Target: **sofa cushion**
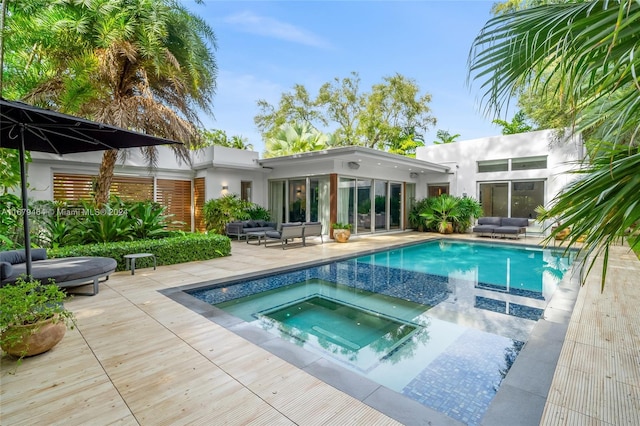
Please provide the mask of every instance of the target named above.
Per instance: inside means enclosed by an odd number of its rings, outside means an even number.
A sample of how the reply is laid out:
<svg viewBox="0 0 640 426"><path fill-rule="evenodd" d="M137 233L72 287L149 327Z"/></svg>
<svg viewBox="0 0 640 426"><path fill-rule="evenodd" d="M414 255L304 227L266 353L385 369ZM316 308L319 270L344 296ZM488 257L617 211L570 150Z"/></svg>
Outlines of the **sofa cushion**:
<svg viewBox="0 0 640 426"><path fill-rule="evenodd" d="M493 225L479 225L472 228L472 231L478 233L492 233L494 230L498 228L497 226Z"/></svg>
<svg viewBox="0 0 640 426"><path fill-rule="evenodd" d="M502 218L500 226L521 227L526 227L530 224L527 218Z"/></svg>
<svg viewBox="0 0 640 426"><path fill-rule="evenodd" d="M299 226L303 224L300 222L290 222L288 223L283 223L282 226L283 227Z"/></svg>
<svg viewBox="0 0 640 426"><path fill-rule="evenodd" d="M0 252L0 262L7 262L14 265L26 262L26 257L23 250L22 252L15 250L6 251Z"/></svg>
<svg viewBox="0 0 640 426"><path fill-rule="evenodd" d="M0 262L0 279L5 279L11 276L13 272L13 268L10 262Z"/></svg>
<svg viewBox="0 0 640 426"><path fill-rule="evenodd" d="M502 226L504 227L499 227L494 229L494 233L499 234L512 234L516 235L519 234L522 228L521 227L513 226Z"/></svg>
<svg viewBox="0 0 640 426"><path fill-rule="evenodd" d="M501 217L480 217L478 220L478 225L487 225L500 226L501 224Z"/></svg>
<svg viewBox="0 0 640 426"><path fill-rule="evenodd" d="M244 227L247 228L254 228L258 227L258 223L252 220L248 220L247 222L246 220Z"/></svg>
<svg viewBox="0 0 640 426"><path fill-rule="evenodd" d="M279 239L281 235L282 234L278 231L272 230L268 231L265 231L265 236L271 238Z"/></svg>
<svg viewBox="0 0 640 426"><path fill-rule="evenodd" d="M264 220L256 220L255 222L257 227L266 227L267 225L266 226L266 221Z"/></svg>

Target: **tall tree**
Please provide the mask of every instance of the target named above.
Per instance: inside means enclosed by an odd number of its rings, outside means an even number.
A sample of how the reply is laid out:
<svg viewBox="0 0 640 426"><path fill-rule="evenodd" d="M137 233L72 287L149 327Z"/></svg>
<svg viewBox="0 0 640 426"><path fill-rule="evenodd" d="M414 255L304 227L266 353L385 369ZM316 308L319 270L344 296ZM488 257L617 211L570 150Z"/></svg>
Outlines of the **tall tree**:
<svg viewBox="0 0 640 426"><path fill-rule="evenodd" d="M431 94L420 94L420 89L416 81L405 77L399 74L383 77L383 83L374 85L371 93L366 100L366 107L359 118L360 124L359 132L366 146L383 150L387 149L393 142L404 135L412 134L420 140L429 127L436 124L436 119L430 115L431 111L428 105L431 101Z"/></svg>
<svg viewBox="0 0 640 426"><path fill-rule="evenodd" d="M336 145L357 145L398 152L410 155L415 152L415 143L421 141L421 137L436 120L431 115L429 104L431 98L429 94L420 94L420 89L415 81L398 74L384 77L382 83L374 85L369 93L360 91L360 76L353 71L350 76L342 79L337 78L322 85L316 97L312 97L304 86L296 85L293 92L283 94L277 109L264 100L257 101L261 112L253 119L265 138L273 137L283 123L306 123L318 129L332 132ZM403 145L408 150L402 151ZM406 139L410 134L412 139Z"/></svg>
<svg viewBox="0 0 640 426"><path fill-rule="evenodd" d="M27 10L17 5L15 12L31 29L29 33L22 32L22 49L13 56L18 60L27 53L30 57L43 58L48 67L23 98L27 101L117 126L185 142L186 147L173 146L177 156L184 161L189 161L187 147L200 140L198 111L211 112L215 87L216 65L214 56L215 38L212 29L202 20L172 0L94 0L90 1L61 0L43 5L40 9L27 15ZM100 204L106 202L117 156L117 151L105 151L97 183L96 202ZM153 147L143 149L150 163L154 164L157 158L157 150Z"/></svg>
<svg viewBox="0 0 640 426"><path fill-rule="evenodd" d="M571 228L570 246L574 246L582 235L586 235L584 250L587 255L603 254L605 262L602 278L604 286L609 246L627 231L636 232L640 223L640 205L637 195L640 191L640 155L637 137L640 127L640 88L635 70L640 68L640 59L636 53L640 30L640 3L634 0L609 1L599 0L587 2L543 5L495 17L488 22L473 43L469 66L471 76L487 89L484 100L488 110L498 111L507 103L515 88L525 83L535 88L543 86L550 76L559 82L552 87L545 87L572 107L571 117L577 131L585 132L590 153L590 164L584 168L578 178L554 199L547 216L561 216L564 222L554 233Z"/></svg>
<svg viewBox="0 0 640 426"><path fill-rule="evenodd" d="M327 123L315 100L311 98L306 88L303 85L297 84L293 86L293 92L287 92L282 94L277 109L265 100L261 99L256 102L260 113L254 117L254 122L260 131L265 140L275 136L279 131L281 126L287 123L305 123L314 127L327 125Z"/></svg>

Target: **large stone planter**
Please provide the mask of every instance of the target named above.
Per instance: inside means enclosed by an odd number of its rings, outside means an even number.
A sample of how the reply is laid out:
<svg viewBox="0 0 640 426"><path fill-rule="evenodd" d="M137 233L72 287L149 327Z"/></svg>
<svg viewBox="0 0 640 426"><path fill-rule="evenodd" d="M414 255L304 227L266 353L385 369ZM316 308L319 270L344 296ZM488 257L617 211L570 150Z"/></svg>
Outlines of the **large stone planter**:
<svg viewBox="0 0 640 426"><path fill-rule="evenodd" d="M349 229L334 229L333 232L333 236L336 242L343 243L347 242L349 239L351 234Z"/></svg>
<svg viewBox="0 0 640 426"><path fill-rule="evenodd" d="M55 346L64 337L66 330L66 324L59 320L54 323L54 317L34 324L13 326L9 328L2 333L2 338L4 342L2 345L2 350L11 355L18 357L23 357L37 355L46 352Z"/></svg>

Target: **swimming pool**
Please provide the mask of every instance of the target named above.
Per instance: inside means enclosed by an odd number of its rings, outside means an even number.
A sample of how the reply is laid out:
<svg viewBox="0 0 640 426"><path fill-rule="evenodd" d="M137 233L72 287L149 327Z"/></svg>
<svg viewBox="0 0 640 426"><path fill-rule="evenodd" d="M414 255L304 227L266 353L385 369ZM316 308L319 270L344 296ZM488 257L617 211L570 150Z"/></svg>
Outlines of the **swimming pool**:
<svg viewBox="0 0 640 426"><path fill-rule="evenodd" d="M558 283L569 267L571 258L558 251L524 247L508 247L498 244L472 244L453 241L438 241L405 247L289 272L211 288L188 291L194 296L264 330L423 404L467 424L478 424Z"/></svg>

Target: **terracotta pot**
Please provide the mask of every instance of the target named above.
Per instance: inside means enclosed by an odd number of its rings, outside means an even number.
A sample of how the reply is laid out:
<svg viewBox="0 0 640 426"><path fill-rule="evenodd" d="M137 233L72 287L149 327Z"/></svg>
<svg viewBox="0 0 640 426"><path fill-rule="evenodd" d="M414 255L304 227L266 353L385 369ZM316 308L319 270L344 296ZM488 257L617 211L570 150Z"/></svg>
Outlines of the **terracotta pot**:
<svg viewBox="0 0 640 426"><path fill-rule="evenodd" d="M449 234L453 233L453 227L452 223L448 222L446 227L442 226L442 224L439 225L439 232L442 234Z"/></svg>
<svg viewBox="0 0 640 426"><path fill-rule="evenodd" d="M568 237L571 231L569 228L565 228L560 232L555 235L555 240L557 240L561 241ZM558 227L552 227L552 233L556 228Z"/></svg>
<svg viewBox="0 0 640 426"><path fill-rule="evenodd" d="M51 318L34 324L13 326L9 328L2 333L2 340L8 339L10 340L2 345L2 350L7 353L18 357L33 356L47 351L54 347L63 337L66 331L66 324L62 321L53 322L55 318Z"/></svg>
<svg viewBox="0 0 640 426"><path fill-rule="evenodd" d="M348 241L350 237L350 230L346 229L334 229L333 234L333 236L336 242L343 243Z"/></svg>

